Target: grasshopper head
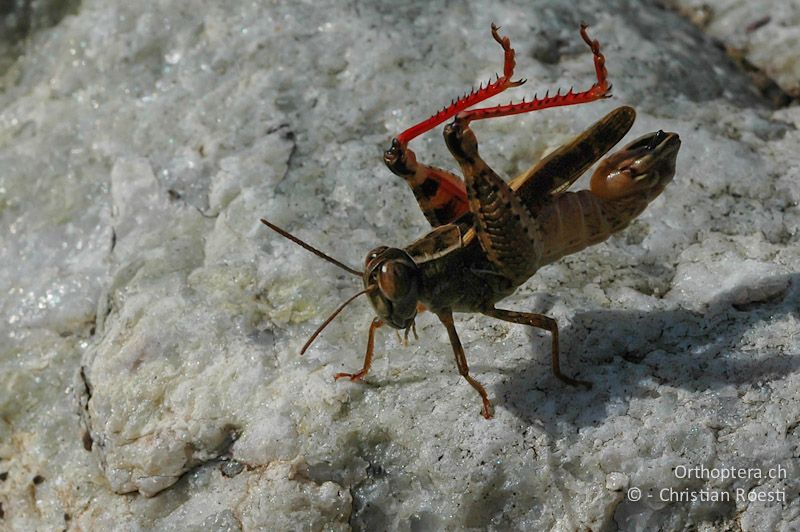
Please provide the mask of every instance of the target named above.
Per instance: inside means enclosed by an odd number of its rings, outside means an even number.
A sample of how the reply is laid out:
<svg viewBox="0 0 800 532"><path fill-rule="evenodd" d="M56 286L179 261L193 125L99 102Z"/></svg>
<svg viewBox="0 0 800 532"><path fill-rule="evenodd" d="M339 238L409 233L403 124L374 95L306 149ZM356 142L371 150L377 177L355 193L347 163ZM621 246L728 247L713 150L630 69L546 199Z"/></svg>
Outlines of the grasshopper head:
<svg viewBox="0 0 800 532"><path fill-rule="evenodd" d="M362 277L365 288L348 299L335 310L316 330L302 347L300 354L304 353L327 325L350 303L361 295L367 294L380 319L392 327L399 329L407 329L413 325L417 310L417 300L421 276L418 266L408 254L401 249L382 246L375 249L368 254L365 261L365 272L358 271L331 257L265 219L260 221L277 233L316 255L353 275Z"/></svg>
<svg viewBox="0 0 800 532"><path fill-rule="evenodd" d="M365 289L373 288L367 292L371 302L378 316L387 324L397 329L405 329L411 326L417 313L417 302L420 280L420 271L413 259L402 249L381 246L371 251L366 257L363 278Z"/></svg>

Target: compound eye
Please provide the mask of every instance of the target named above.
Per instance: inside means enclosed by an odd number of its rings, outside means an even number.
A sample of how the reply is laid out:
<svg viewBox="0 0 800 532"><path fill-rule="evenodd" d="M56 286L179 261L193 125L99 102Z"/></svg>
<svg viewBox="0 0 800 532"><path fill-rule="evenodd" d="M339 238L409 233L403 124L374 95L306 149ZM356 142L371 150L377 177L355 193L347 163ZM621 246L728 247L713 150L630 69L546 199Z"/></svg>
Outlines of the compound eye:
<svg viewBox="0 0 800 532"><path fill-rule="evenodd" d="M368 253L365 259L365 266L367 266L373 261L379 257L382 253L388 249L386 246L379 246Z"/></svg>
<svg viewBox="0 0 800 532"><path fill-rule="evenodd" d="M394 301L400 300L409 293L411 286L411 276L407 267L394 261L388 261L380 267L377 278L379 287L381 291L389 300Z"/></svg>

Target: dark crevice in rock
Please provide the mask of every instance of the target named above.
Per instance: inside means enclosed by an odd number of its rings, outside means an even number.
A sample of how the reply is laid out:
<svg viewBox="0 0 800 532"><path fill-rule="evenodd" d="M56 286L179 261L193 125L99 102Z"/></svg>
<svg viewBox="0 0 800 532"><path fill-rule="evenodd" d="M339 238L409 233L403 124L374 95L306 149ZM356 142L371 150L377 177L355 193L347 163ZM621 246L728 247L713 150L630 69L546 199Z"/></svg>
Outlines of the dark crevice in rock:
<svg viewBox="0 0 800 532"><path fill-rule="evenodd" d="M734 62L752 81L756 88L771 104L776 109L788 107L797 103L800 99L792 97L789 93L785 91L763 70L749 62L741 51L722 45L731 59L732 58Z"/></svg>
<svg viewBox="0 0 800 532"><path fill-rule="evenodd" d="M15 42L23 39L30 34L36 31L54 26L60 22L67 15L76 13L79 9L81 0L0 0L0 39L11 42Z"/></svg>
<svg viewBox="0 0 800 532"><path fill-rule="evenodd" d="M77 392L78 396L77 398L79 406L79 415L83 430L81 437L83 448L87 451L91 452L94 442L91 432L91 416L88 407L89 402L92 396L92 387L86 375L86 367L81 365L79 376L83 386L78 388Z"/></svg>
<svg viewBox="0 0 800 532"><path fill-rule="evenodd" d="M666 10L672 11L687 20L711 40L714 45L725 52L737 68L748 77L754 87L773 108L778 109L788 107L797 103L800 99L793 96L785 90L761 68L748 61L743 50L727 45L719 39L711 36L706 33L707 28L714 15L711 6L703 5L693 9L684 8L669 0L658 0L657 5ZM770 17L761 17L744 29L748 32L755 31L770 21Z"/></svg>
<svg viewBox="0 0 800 532"><path fill-rule="evenodd" d="M78 12L81 4L81 0L0 0L0 76L12 64L23 51L23 43L28 36L38 31L55 26L66 16Z"/></svg>
<svg viewBox="0 0 800 532"><path fill-rule="evenodd" d="M176 483L204 467L211 465L219 464L220 470L222 474L229 478L238 475L243 468L250 467L244 462L239 462L232 459L231 449L233 445L240 437L242 433L242 428L232 424L227 424L220 430L225 434L222 441L216 448L212 450L213 456L206 459L196 459L191 456L195 452L202 449L192 444L188 444L186 449L189 454L185 469L179 476L175 477L175 481L164 489L152 494L145 494L148 496L156 496L162 492L171 489ZM228 464L227 470L222 470L226 463ZM242 464L242 469L237 467Z"/></svg>
<svg viewBox="0 0 800 532"><path fill-rule="evenodd" d="M219 467L220 473L224 476L228 478L232 478L236 476L242 472L245 468L245 464L234 459L229 459L221 458L221 463Z"/></svg>

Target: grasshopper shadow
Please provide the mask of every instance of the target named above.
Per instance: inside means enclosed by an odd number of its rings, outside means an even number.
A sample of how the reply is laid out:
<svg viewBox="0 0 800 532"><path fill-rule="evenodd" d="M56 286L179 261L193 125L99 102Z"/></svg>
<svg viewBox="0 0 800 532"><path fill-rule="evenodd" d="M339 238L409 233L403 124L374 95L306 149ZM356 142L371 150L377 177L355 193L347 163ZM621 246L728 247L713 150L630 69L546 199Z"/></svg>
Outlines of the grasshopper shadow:
<svg viewBox="0 0 800 532"><path fill-rule="evenodd" d="M592 390L566 385L554 377L541 347L550 345L532 331L532 356L510 371L490 392L498 407L507 409L527 424L541 424L558 431L602 423L609 415L610 405L628 404L632 398L654 397L659 384L695 391L718 389L729 385L754 384L777 379L800 369L800 349L796 340L794 346L756 347L759 326L789 318L800 319L800 273L765 278L758 286L748 288L747 294L757 294L742 304L742 290L734 289L710 301L702 312L683 309L655 311L626 311L604 310L578 313L561 334L562 372L592 381ZM763 291L758 287L773 287Z"/></svg>

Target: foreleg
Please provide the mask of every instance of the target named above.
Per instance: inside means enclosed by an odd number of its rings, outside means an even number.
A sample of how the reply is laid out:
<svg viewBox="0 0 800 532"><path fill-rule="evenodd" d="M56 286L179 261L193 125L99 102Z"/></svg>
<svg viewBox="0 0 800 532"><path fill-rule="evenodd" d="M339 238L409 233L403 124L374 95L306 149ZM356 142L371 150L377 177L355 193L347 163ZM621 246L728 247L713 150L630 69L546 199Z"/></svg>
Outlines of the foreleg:
<svg viewBox="0 0 800 532"><path fill-rule="evenodd" d="M374 343L375 331L383 325L383 321L378 318L374 318L370 326L366 352L362 369L356 373L347 373L343 372L335 374L334 379L337 380L341 378L348 378L352 381L358 381L367 375L372 363L374 348Z"/></svg>

